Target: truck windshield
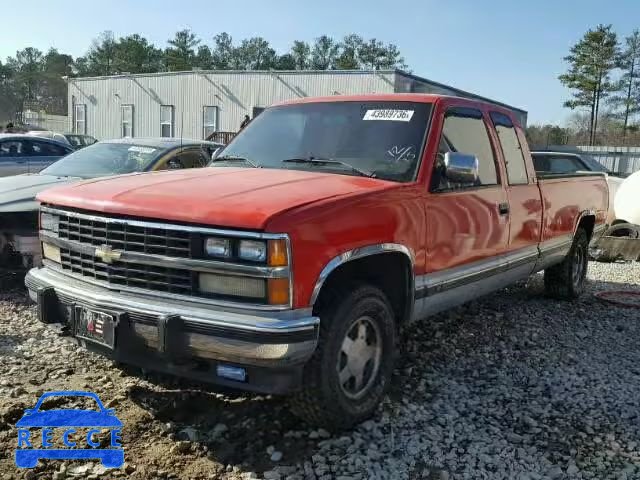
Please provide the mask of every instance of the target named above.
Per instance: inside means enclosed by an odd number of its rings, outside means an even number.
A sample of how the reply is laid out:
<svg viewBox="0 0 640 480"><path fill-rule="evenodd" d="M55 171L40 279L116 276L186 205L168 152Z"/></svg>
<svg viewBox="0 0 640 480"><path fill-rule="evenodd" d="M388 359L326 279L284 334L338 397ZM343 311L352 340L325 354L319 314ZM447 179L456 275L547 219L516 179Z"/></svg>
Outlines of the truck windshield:
<svg viewBox="0 0 640 480"><path fill-rule="evenodd" d="M329 172L347 175L365 175L392 181L405 182L415 179L432 106L428 103L393 101L364 102L351 101L296 104L269 108L259 115L220 153L211 166L242 166Z"/></svg>
<svg viewBox="0 0 640 480"><path fill-rule="evenodd" d="M141 145L118 143L97 143L72 153L39 172L43 175L66 176L88 178L145 171L164 151L164 149Z"/></svg>

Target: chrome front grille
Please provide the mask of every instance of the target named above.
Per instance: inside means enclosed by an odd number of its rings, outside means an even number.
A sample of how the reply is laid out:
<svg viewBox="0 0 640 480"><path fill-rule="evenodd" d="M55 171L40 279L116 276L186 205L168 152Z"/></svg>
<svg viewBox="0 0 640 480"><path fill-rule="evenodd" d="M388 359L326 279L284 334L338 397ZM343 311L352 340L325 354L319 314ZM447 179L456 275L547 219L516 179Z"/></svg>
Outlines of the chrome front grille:
<svg viewBox="0 0 640 480"><path fill-rule="evenodd" d="M192 225L182 225L135 218L125 218L45 205L41 206L40 239L46 248L43 262L45 266L97 285L102 285L110 289L184 300L196 300L201 303L231 307L248 306L257 310L283 310L292 308L292 291L291 270L289 265L274 266L206 257L203 250L204 240L209 236L228 238L237 243L242 239L258 239L262 241L285 240L288 260L291 256L288 236L284 234L229 230ZM269 305L266 291L270 279L286 278L289 282L289 302ZM247 285L255 290L257 282L263 282L264 297L245 293L227 292L216 283L233 281L242 285L243 278L247 278ZM208 287L201 289L200 281L205 274ZM211 291L211 285L217 285L215 293Z"/></svg>
<svg viewBox="0 0 640 480"><path fill-rule="evenodd" d="M109 245L114 249L126 251L185 258L191 258L191 237L189 232L180 230L157 228L146 226L131 225L126 223L110 222L97 218L85 218L67 215L63 212L55 212L59 220L59 238L94 246Z"/></svg>
<svg viewBox="0 0 640 480"><path fill-rule="evenodd" d="M115 262L108 264L102 262L94 256L77 252L67 249L61 249L62 269L112 285L120 285L129 287L142 288L162 292L193 295L197 289L195 275L190 270L138 264L129 262Z"/></svg>

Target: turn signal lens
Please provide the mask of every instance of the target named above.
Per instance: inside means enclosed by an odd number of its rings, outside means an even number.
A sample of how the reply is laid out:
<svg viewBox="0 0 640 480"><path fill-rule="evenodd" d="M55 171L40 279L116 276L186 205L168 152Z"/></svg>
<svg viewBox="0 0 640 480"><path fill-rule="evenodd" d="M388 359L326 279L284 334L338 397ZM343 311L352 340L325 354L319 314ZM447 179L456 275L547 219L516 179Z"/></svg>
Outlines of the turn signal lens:
<svg viewBox="0 0 640 480"><path fill-rule="evenodd" d="M276 240L270 240L268 244L268 266L288 266L288 258L286 242L284 239L278 239Z"/></svg>
<svg viewBox="0 0 640 480"><path fill-rule="evenodd" d="M289 303L289 280L285 278L275 278L268 280L268 303L272 305L284 305Z"/></svg>

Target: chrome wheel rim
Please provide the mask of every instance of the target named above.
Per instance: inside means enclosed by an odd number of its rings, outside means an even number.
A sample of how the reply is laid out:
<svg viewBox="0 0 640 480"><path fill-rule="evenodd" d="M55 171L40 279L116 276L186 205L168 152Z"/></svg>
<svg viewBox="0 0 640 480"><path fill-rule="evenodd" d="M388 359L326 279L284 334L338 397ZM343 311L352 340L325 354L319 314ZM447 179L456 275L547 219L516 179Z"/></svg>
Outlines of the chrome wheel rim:
<svg viewBox="0 0 640 480"><path fill-rule="evenodd" d="M574 257L573 282L574 286L579 286L582 281L586 268L586 251L582 248L579 247L575 249Z"/></svg>
<svg viewBox="0 0 640 480"><path fill-rule="evenodd" d="M341 390L349 399L358 399L365 395L374 383L379 369L382 352L382 345L380 331L375 321L369 317L363 316L354 321L349 328L342 343L337 362L337 372Z"/></svg>

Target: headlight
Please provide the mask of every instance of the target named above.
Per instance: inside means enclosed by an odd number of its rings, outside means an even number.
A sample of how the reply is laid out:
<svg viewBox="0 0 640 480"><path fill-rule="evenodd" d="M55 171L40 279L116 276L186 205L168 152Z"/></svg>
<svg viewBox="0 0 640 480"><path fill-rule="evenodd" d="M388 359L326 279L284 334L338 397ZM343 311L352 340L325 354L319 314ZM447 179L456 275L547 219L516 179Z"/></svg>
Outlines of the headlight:
<svg viewBox="0 0 640 480"><path fill-rule="evenodd" d="M238 248L238 256L240 259L255 262L265 262L267 255L267 247L266 242L258 240L240 240Z"/></svg>
<svg viewBox="0 0 640 480"><path fill-rule="evenodd" d="M41 213L40 220L40 229L50 231L58 233L59 229L59 217L55 216L48 213Z"/></svg>
<svg viewBox="0 0 640 480"><path fill-rule="evenodd" d="M212 257L227 258L231 258L231 243L229 239L225 238L214 237L210 237L205 240L205 251L208 256Z"/></svg>

